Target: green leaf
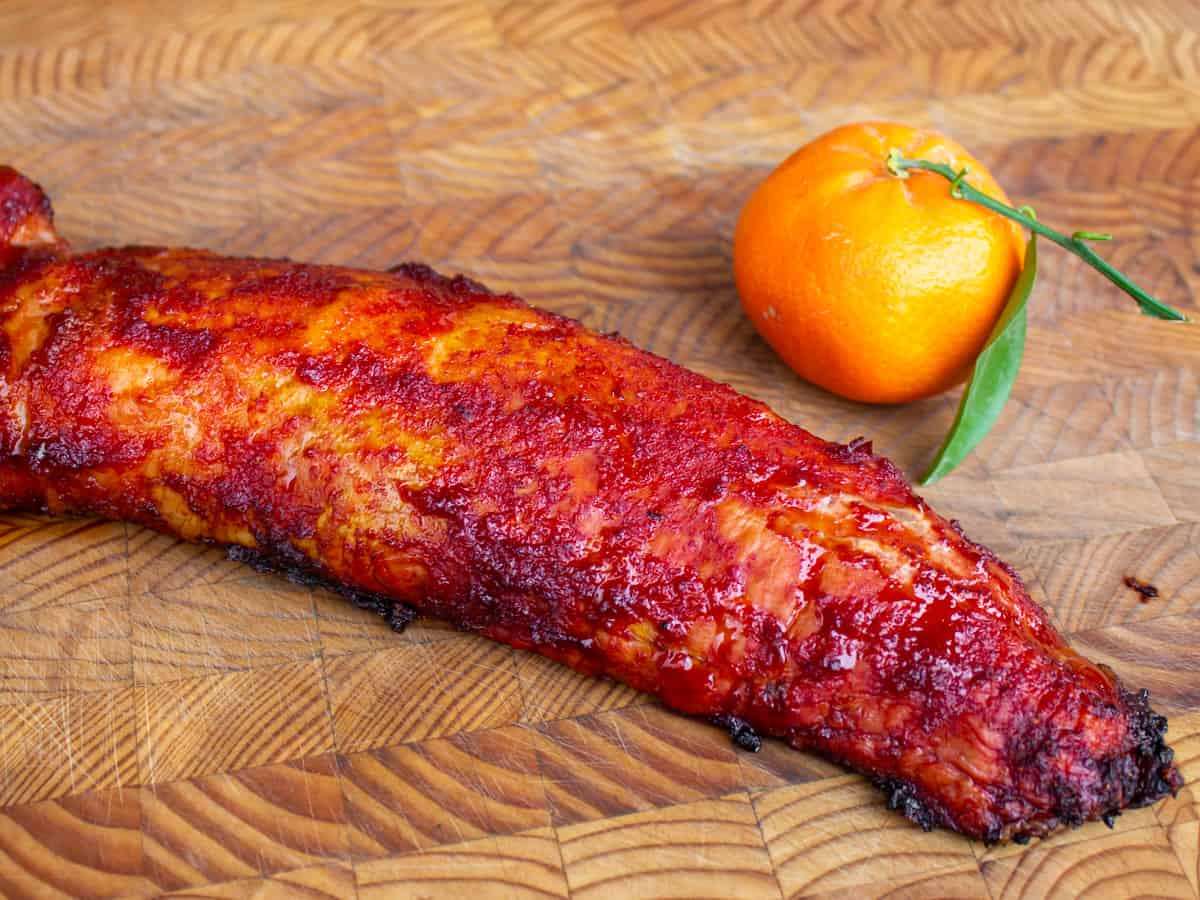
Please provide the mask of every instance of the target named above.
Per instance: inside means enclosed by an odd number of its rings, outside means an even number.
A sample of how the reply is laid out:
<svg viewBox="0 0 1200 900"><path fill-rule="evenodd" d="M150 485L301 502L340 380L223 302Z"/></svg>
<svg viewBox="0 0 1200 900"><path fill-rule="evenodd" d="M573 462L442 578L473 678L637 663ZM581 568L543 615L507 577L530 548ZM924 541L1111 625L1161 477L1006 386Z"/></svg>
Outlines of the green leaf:
<svg viewBox="0 0 1200 900"><path fill-rule="evenodd" d="M920 484L930 485L957 467L984 438L996 422L1016 380L1023 356L1026 331L1026 303L1036 279L1037 267L1036 235L1030 234L1022 270L1014 285L999 319L975 363L973 372L964 390L954 422Z"/></svg>

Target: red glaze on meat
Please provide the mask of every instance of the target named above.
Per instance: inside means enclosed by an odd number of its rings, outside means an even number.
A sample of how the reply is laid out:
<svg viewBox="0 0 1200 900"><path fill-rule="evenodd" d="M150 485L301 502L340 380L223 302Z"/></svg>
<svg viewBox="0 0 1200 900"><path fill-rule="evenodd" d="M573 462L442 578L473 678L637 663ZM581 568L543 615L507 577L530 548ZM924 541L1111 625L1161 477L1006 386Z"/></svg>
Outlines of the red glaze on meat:
<svg viewBox="0 0 1200 900"><path fill-rule="evenodd" d="M126 519L185 538L230 545L240 557L322 580L402 621L406 606L655 694L671 708L783 738L867 773L890 793L892 803L925 827L941 824L987 840L1034 834L1153 801L1181 783L1162 738L1166 724L1108 671L1071 651L1010 569L926 506L892 465L862 444L825 443L729 388L569 320L414 264L383 273L216 256L204 251L130 248L70 256L50 225L50 207L35 186L9 169L0 172L0 505Z"/></svg>

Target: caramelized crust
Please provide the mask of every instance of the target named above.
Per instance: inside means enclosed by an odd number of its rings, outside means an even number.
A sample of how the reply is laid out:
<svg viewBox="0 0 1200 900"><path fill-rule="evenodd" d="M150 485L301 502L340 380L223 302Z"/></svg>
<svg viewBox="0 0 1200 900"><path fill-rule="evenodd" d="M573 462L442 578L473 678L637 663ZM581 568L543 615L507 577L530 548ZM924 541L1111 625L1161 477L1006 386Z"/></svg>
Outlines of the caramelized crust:
<svg viewBox="0 0 1200 900"><path fill-rule="evenodd" d="M70 257L50 225L49 205L34 185L10 170L0 170L0 505L130 520L183 538L231 546L240 557L324 581L402 621L410 608L649 692L683 713L720 718L746 741L749 728L825 754L871 776L889 791L892 804L924 826L944 825L987 840L1031 835L1149 802L1181 783L1162 738L1166 724L1108 671L1071 651L1010 569L926 506L893 466L860 441L845 446L823 442L746 397L615 338L415 264L384 273L222 257L191 249L124 248Z"/></svg>

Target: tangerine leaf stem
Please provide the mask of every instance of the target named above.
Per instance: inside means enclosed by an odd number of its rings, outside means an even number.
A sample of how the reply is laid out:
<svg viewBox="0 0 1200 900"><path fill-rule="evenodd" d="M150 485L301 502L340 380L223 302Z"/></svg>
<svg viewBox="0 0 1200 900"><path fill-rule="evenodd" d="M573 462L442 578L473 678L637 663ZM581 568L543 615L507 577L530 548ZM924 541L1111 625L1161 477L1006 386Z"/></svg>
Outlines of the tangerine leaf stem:
<svg viewBox="0 0 1200 900"><path fill-rule="evenodd" d="M1078 231L1068 236L1044 224L1037 219L980 191L965 180L967 173L965 168L958 172L948 165L923 159L908 159L895 149L888 153L887 168L894 176L905 178L910 170L916 169L935 173L950 181L952 196L973 202L1016 222L1079 257L1136 300L1143 314L1169 321L1189 321L1187 316L1148 293L1096 253L1085 241L1106 241L1112 236L1103 233Z"/></svg>

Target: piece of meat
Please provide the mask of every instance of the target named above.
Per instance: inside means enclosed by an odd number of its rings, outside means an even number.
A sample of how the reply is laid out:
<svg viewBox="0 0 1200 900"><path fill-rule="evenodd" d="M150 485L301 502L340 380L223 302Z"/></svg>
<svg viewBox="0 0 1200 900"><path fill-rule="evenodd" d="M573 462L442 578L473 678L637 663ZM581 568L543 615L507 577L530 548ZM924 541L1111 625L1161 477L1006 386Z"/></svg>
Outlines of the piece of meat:
<svg viewBox="0 0 1200 900"><path fill-rule="evenodd" d="M923 826L944 825L982 839L1022 838L1151 802L1181 784L1163 737L1166 723L1108 670L1072 652L1009 568L927 507L893 466L860 441L845 446L823 442L746 397L613 337L416 264L383 273L218 256L197 250L126 248L70 256L50 225L49 205L34 185L10 170L0 172L0 506L125 519L184 538L230 546L239 558L324 582L402 622L411 608L654 694L675 710L719 720L750 746L758 731L823 754L871 776L901 811Z"/></svg>

